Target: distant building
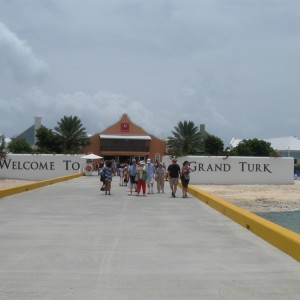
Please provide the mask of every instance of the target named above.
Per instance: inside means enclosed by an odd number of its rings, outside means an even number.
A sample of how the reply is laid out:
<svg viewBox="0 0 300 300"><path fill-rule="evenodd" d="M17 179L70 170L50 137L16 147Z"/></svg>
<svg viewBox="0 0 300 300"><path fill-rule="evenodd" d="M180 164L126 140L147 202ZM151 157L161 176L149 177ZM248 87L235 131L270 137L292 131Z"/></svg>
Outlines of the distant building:
<svg viewBox="0 0 300 300"><path fill-rule="evenodd" d="M270 143L272 148L278 152L281 157L293 157L295 160L295 164L299 164L300 162L300 141L297 137L291 136L287 137L286 137L267 139L262 139L265 141ZM232 149L236 147L242 140L243 139L238 139L232 138L231 142L230 143L230 149Z"/></svg>
<svg viewBox="0 0 300 300"><path fill-rule="evenodd" d="M36 136L36 132L41 126L41 117L35 117L34 120L34 124L30 127L17 136L15 137L17 138L21 138L25 139L28 144L31 145L32 148L34 148L37 141Z"/></svg>
<svg viewBox="0 0 300 300"><path fill-rule="evenodd" d="M210 135L209 134L206 130L205 128L205 124L200 124L200 131L199 129L200 137L200 143L201 143L199 148L197 152L197 155L204 155L205 153L205 142L206 138Z"/></svg>
<svg viewBox="0 0 300 300"><path fill-rule="evenodd" d="M131 121L127 114L123 114L119 121L110 126L103 131L95 134L90 137L91 145L83 147L82 152L87 154L91 152L100 156L104 157L104 159L114 159L121 162L126 162L130 161L134 158L137 160L143 160L150 158L154 161L160 161L166 152L166 142L145 131L145 130Z"/></svg>

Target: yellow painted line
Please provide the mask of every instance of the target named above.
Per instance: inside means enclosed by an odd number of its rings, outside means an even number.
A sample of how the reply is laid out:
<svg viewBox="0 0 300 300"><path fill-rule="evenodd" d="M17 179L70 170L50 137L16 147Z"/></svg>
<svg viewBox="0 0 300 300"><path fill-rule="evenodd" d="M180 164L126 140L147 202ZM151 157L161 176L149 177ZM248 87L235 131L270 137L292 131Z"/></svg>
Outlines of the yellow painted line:
<svg viewBox="0 0 300 300"><path fill-rule="evenodd" d="M35 182L27 184L12 187L1 189L0 190L0 198L1 198L31 190L49 185L60 182L76 178L83 176L83 174L81 173L75 173L77 174L73 174L54 178Z"/></svg>
<svg viewBox="0 0 300 300"><path fill-rule="evenodd" d="M300 261L300 235L283 227L271 222L248 211L232 204L224 200L206 192L194 186L189 185L188 192L200 200L221 213L249 230L271 244L289 255L298 261Z"/></svg>

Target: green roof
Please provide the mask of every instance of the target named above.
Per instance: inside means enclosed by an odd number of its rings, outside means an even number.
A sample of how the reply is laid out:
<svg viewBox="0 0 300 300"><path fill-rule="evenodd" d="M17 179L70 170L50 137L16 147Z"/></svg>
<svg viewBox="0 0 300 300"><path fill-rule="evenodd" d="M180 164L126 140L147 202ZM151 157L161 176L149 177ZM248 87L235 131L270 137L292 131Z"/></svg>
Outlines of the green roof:
<svg viewBox="0 0 300 300"><path fill-rule="evenodd" d="M22 133L21 134L16 137L18 138L24 138L29 145L34 146L35 142L35 126L33 125L30 127Z"/></svg>

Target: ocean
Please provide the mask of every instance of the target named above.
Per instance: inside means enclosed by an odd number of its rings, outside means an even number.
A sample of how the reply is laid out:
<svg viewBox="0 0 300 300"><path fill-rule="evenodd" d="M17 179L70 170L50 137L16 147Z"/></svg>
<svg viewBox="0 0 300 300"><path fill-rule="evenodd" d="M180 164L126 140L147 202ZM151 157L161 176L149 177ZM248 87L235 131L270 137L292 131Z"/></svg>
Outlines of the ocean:
<svg viewBox="0 0 300 300"><path fill-rule="evenodd" d="M284 227L297 233L300 234L300 209L295 211L280 212L276 212L256 213L256 214L272 222Z"/></svg>

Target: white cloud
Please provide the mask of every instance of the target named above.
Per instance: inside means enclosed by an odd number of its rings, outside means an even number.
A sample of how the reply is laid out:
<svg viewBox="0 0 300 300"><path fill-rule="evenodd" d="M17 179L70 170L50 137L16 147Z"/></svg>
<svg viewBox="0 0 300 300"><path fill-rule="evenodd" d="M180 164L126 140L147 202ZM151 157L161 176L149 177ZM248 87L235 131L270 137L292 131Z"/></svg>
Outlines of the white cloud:
<svg viewBox="0 0 300 300"><path fill-rule="evenodd" d="M46 63L40 59L36 57L31 48L26 41L20 39L16 34L9 30L5 24L0 23L0 72L1 86L10 85L13 83L30 83L35 82L43 78L48 72L48 67Z"/></svg>
<svg viewBox="0 0 300 300"><path fill-rule="evenodd" d="M7 124L7 128L12 127L16 128L14 134L20 134L24 129L22 124L29 124L30 127L34 116L38 116L42 117L42 124L51 129L56 126L58 121L65 116L75 115L79 117L89 134L94 134L103 130L107 127L118 121L124 113L128 114L131 120L138 125L141 125L152 134L161 134L163 130L157 130L156 121L152 111L144 107L142 103L134 101L129 101L125 96L106 92L99 92L95 94L87 94L81 91L68 94L58 93L60 94L50 95L41 90L36 88L32 88L19 97L16 98L11 102L1 106L1 99L0 106L2 113L2 120L3 124ZM11 118L12 115L18 116L19 126L16 127L14 118Z"/></svg>
<svg viewBox="0 0 300 300"><path fill-rule="evenodd" d="M169 0L140 1L136 0L71 1L48 0L8 1L0 0L1 5L0 18L3 23L0 30L0 109L5 112L0 131L19 133L38 113L51 129L63 115L78 115L90 134L100 131L118 120L123 113L127 113L133 122L157 136L168 136L179 121L190 120L196 124L205 123L207 131L222 138L226 145L233 135L238 138L299 135L298 113L300 92L299 85L300 71L300 2L295 0L271 1ZM48 73L46 82L38 81ZM42 57L47 63L43 62L37 57Z"/></svg>

